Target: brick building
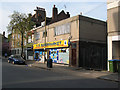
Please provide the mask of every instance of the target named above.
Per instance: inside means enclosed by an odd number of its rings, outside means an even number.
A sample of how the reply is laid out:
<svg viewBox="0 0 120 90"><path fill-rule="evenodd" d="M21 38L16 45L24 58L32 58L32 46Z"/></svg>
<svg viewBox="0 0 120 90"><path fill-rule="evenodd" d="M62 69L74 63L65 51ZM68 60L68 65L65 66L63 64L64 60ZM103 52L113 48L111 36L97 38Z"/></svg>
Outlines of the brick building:
<svg viewBox="0 0 120 90"><path fill-rule="evenodd" d="M18 31L16 32L13 30L11 37L11 41L10 39L11 45L11 54L15 55L13 54L21 55L21 50L22 52L21 47L21 40L22 42L21 37L20 31L19 33ZM27 42L27 41L26 37L24 37L23 45L25 49ZM25 32L24 36L28 35L27 34L27 32Z"/></svg>
<svg viewBox="0 0 120 90"><path fill-rule="evenodd" d="M70 16L69 12L65 13L63 9L59 14L58 11L58 10L55 6L55 4L52 10L52 17L46 17L46 25L53 24L51 23L57 22L64 19L71 17ZM41 27L44 26L45 22L45 9L37 7L34 11L35 11L35 13L32 17L32 21L34 21L36 23L36 27L41 26Z"/></svg>
<svg viewBox="0 0 120 90"><path fill-rule="evenodd" d="M98 20L80 15L79 15L56 22L55 22L46 26L47 31L46 44L45 43L45 28L43 27L39 27L35 28L34 33L34 46L33 44L34 55L33 55L35 60L40 60L40 62L44 62L44 54L46 55L46 58L50 58L52 59L54 63L58 63L69 64L69 66L82 67L91 69L95 69L106 70L107 66L107 58L106 39L107 35L106 30L106 22ZM44 53L44 48L46 50Z"/></svg>
<svg viewBox="0 0 120 90"><path fill-rule="evenodd" d="M59 14L58 11L58 10L55 6L54 4L52 11L52 17L46 17L46 25L49 25L55 22L57 22L70 17L70 16L69 12L65 13L63 9ZM35 27L37 27L34 29L38 28L46 26L45 25L45 9L37 7L34 11L35 11L35 13L32 17L32 21L34 21L36 25ZM32 49L33 43L34 35L37 35L36 39L39 39L39 34L38 33L34 33L34 31L33 33L34 28L29 32L27 33L30 34L28 33L32 32L30 35L28 35L28 42L26 46L26 51L25 49L27 58L25 59L33 60L33 53ZM46 32L42 33L45 34L45 33ZM29 42L30 41L32 42Z"/></svg>
<svg viewBox="0 0 120 90"><path fill-rule="evenodd" d="M8 39L9 38L5 37L5 32L3 32L2 39L2 55L4 56L6 52L8 55L10 55L10 49Z"/></svg>

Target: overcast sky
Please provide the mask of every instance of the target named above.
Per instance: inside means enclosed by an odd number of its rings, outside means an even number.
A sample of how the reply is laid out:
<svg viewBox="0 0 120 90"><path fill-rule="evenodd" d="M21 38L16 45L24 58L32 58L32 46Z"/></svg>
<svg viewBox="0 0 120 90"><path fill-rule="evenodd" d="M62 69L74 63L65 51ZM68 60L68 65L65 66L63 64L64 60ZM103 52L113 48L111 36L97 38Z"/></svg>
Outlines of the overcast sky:
<svg viewBox="0 0 120 90"><path fill-rule="evenodd" d="M11 18L7 17L13 13L13 11L17 11L22 13L26 13L26 14L30 13L35 14L34 9L36 9L36 6L40 7L45 8L45 9L47 13L47 17L51 17L52 15L52 10L54 3L58 9L58 13L62 10L66 11L64 12L69 12L71 17L80 14L81 11L84 17L85 16L86 16L101 20L106 21L107 19L107 9L106 0L58 0L60 1L54 0L49 0L45 1L41 0L16 0L18 1L12 0L0 0L0 33L3 33L4 30L6 33L6 37L8 34L7 29L6 27L10 21L10 19Z"/></svg>

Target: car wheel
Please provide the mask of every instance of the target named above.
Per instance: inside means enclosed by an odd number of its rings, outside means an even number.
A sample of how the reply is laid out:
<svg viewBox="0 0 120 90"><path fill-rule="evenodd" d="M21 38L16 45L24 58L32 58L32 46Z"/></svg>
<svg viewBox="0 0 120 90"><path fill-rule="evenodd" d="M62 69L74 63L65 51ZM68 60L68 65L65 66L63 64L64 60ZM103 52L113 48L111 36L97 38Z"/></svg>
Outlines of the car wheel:
<svg viewBox="0 0 120 90"><path fill-rule="evenodd" d="M8 63L10 63L10 60L8 60Z"/></svg>
<svg viewBox="0 0 120 90"><path fill-rule="evenodd" d="M13 64L15 64L14 60L12 63Z"/></svg>

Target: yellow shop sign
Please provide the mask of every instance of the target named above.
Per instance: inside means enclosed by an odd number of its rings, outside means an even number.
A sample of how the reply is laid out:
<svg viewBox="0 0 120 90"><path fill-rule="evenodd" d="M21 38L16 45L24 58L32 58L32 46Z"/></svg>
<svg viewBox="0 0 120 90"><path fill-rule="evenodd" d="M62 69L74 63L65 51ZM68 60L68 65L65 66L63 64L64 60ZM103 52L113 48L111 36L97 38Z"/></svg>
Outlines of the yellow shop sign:
<svg viewBox="0 0 120 90"><path fill-rule="evenodd" d="M68 47L68 40L59 40L61 41L48 42L45 44L46 43L41 43L35 44L33 45L33 49L40 49L49 48L53 48L64 47Z"/></svg>

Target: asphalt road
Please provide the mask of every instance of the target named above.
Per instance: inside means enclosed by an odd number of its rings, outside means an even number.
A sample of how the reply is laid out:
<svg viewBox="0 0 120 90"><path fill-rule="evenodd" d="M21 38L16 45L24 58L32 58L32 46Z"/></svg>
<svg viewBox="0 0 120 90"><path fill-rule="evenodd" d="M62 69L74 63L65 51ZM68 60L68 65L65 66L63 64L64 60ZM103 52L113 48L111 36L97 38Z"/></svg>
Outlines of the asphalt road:
<svg viewBox="0 0 120 90"><path fill-rule="evenodd" d="M118 83L113 81L99 80L101 79L88 78L81 76L75 76L74 74L58 72L55 72L48 70L32 67L28 67L27 65L13 65L9 63L8 63L6 59L3 59L2 64L2 88L118 88Z"/></svg>

